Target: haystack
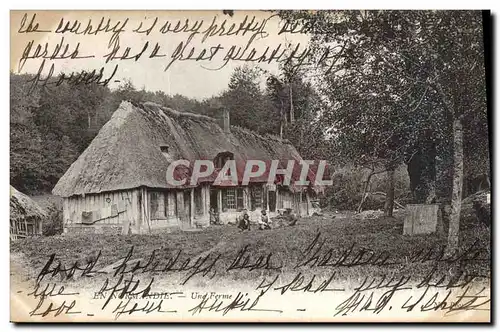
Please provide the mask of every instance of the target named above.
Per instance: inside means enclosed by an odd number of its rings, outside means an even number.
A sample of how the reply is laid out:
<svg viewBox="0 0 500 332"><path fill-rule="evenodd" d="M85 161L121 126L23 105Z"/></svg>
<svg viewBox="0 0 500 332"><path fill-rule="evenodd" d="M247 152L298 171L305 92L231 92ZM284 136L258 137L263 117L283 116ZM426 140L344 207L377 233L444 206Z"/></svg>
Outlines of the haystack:
<svg viewBox="0 0 500 332"><path fill-rule="evenodd" d="M14 187L10 186L10 237L13 241L19 238L24 238L28 236L42 235L42 229L43 221L47 216L46 212L35 202L31 198L15 189Z"/></svg>

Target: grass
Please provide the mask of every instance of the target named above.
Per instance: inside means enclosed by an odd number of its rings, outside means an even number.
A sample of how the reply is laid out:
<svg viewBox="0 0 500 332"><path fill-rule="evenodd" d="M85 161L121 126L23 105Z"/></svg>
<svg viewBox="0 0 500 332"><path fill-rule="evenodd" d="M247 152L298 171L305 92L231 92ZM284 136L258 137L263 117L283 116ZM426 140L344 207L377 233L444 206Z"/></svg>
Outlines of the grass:
<svg viewBox="0 0 500 332"><path fill-rule="evenodd" d="M166 259L181 250L181 259L198 256L215 247L214 252L210 255L222 255L218 264L216 281L249 279L273 273L266 270L226 270L240 249L248 244L252 263L260 256L265 257L272 253L271 262L274 266L282 265L281 274L313 273L323 276L330 275L333 268L337 274L337 278L361 280L367 276L395 275L407 272L415 278L424 277L433 265L432 261L412 262L408 259L419 250L434 250L446 244L446 234L403 236L403 221L399 218L381 218L373 220L357 220L350 217L334 218L330 215L322 217L303 218L293 227L279 228L266 231L253 230L249 232L241 232L234 226L221 226L213 227L197 232L166 232L147 235L114 236L110 235L86 235L68 234L49 237L25 239L11 243L11 252L20 254L28 268L29 277L34 277L46 262L50 254L55 253L60 260L66 263L85 260L89 255L101 251L99 267L113 263L125 256L133 245L134 253L133 258L142 258L145 262L156 248L159 259ZM320 239L326 240L323 252L331 248L335 258L354 244L355 252L361 248L369 249L376 253L385 253L391 256L388 261L396 264L380 266L370 264L351 267L339 267L331 268L303 266L296 268L297 263L318 232L322 233ZM480 258L490 259L490 236L489 229L475 225L461 225L460 248L464 250L478 240L478 247L485 249ZM465 271L490 276L490 261L476 260L466 262ZM454 264L446 262L438 263L438 271L447 272Z"/></svg>

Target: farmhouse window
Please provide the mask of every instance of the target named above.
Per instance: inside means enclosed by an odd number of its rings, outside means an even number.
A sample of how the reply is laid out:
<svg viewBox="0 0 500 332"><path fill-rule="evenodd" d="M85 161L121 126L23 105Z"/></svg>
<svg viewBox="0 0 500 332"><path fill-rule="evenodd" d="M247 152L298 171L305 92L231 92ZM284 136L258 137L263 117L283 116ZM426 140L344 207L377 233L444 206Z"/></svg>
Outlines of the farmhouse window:
<svg viewBox="0 0 500 332"><path fill-rule="evenodd" d="M263 191L261 186L252 186L251 189L251 205L252 211L257 209L261 209L262 207L262 205Z"/></svg>
<svg viewBox="0 0 500 332"><path fill-rule="evenodd" d="M238 188L236 191L237 195L236 202L236 208L239 209L243 209L244 207L244 193L243 188Z"/></svg>
<svg viewBox="0 0 500 332"><path fill-rule="evenodd" d="M159 210L158 198L159 194L155 192L151 192L149 196L150 204L150 217L155 219Z"/></svg>
<svg viewBox="0 0 500 332"><path fill-rule="evenodd" d="M176 202L177 204L174 194L169 192L164 194L164 215L167 217L172 217L176 215Z"/></svg>
<svg viewBox="0 0 500 332"><path fill-rule="evenodd" d="M164 157L169 161L171 161L171 157L169 153L169 146L167 145L161 145L160 148L160 150Z"/></svg>
<svg viewBox="0 0 500 332"><path fill-rule="evenodd" d="M170 216L175 216L175 202L170 201L168 193L158 192L151 192L149 195L150 214L150 218L155 219L164 219Z"/></svg>
<svg viewBox="0 0 500 332"><path fill-rule="evenodd" d="M222 203L223 211L225 211L229 209L236 209L236 190L233 188L224 188L226 189L222 189Z"/></svg>
<svg viewBox="0 0 500 332"><path fill-rule="evenodd" d="M214 165L216 169L222 169L225 164L228 160L232 160L234 159L234 155L230 152L220 152L216 157L214 161Z"/></svg>

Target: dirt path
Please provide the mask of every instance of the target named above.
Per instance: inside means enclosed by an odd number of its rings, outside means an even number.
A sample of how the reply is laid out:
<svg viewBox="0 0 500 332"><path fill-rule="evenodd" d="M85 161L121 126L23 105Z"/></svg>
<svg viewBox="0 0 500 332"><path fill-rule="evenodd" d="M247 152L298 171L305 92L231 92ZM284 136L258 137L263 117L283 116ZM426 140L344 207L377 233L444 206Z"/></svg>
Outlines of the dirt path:
<svg viewBox="0 0 500 332"><path fill-rule="evenodd" d="M38 301L33 297L27 295L33 290L34 282L29 280L30 272L27 266L26 261L22 253L10 253L10 322L17 322L29 320L29 312L35 308Z"/></svg>

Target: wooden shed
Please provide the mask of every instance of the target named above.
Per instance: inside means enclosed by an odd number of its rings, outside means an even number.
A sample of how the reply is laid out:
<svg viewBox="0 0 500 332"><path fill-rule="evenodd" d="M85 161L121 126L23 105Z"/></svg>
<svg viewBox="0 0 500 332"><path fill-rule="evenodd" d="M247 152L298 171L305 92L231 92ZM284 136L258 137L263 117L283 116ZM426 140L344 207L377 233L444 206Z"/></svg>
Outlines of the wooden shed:
<svg viewBox="0 0 500 332"><path fill-rule="evenodd" d="M37 236L42 234L43 221L47 216L45 211L34 201L26 195L16 190L14 187L10 186L10 236L11 240L16 240L20 238L24 238L30 236Z"/></svg>

